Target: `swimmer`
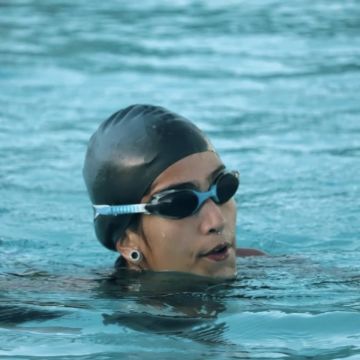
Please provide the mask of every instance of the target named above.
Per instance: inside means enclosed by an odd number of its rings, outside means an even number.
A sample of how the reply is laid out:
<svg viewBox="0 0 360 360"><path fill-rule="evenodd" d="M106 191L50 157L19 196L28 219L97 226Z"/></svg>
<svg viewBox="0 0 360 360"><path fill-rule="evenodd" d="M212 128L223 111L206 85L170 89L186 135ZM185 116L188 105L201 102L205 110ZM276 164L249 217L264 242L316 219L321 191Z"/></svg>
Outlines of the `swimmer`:
<svg viewBox="0 0 360 360"><path fill-rule="evenodd" d="M236 249L235 231L236 219L236 207L234 199L240 180L238 172L231 169L227 169L207 137L191 122L183 117L164 108L150 105L132 105L115 113L101 124L89 141L83 169L83 175L94 210L94 225L97 238L106 247L121 254L117 263L131 270L160 272L167 271L186 273L214 278L230 279L236 276L236 256L248 256L265 255L261 251L253 249Z"/></svg>

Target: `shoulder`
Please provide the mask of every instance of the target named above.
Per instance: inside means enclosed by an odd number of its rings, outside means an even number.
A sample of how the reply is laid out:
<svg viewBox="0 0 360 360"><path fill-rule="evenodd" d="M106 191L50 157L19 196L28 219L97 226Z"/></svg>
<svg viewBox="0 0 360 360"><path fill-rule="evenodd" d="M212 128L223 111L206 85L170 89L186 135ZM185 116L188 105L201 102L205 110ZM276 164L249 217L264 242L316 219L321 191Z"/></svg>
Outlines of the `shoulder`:
<svg viewBox="0 0 360 360"><path fill-rule="evenodd" d="M240 257L253 256L262 256L267 255L267 254L259 250L250 248L240 248L236 249L236 256Z"/></svg>

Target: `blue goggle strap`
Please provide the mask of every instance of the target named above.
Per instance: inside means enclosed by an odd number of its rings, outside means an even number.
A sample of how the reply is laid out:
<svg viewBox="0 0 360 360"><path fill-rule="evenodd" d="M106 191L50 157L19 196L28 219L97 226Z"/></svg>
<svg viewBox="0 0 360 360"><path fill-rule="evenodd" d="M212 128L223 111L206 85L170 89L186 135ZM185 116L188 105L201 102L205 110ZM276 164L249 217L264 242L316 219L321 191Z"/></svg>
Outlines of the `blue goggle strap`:
<svg viewBox="0 0 360 360"><path fill-rule="evenodd" d="M99 215L110 216L114 216L127 214L144 213L148 213L148 212L145 207L148 204L133 204L129 205L93 205L94 213L94 219L96 219Z"/></svg>
<svg viewBox="0 0 360 360"><path fill-rule="evenodd" d="M145 209L147 204L132 204L128 205L93 205L94 213L94 220L100 215L107 216L115 216L120 215L140 213L144 213L149 214L149 211ZM215 202L219 202L217 195L217 184L214 184L208 191L204 192L199 192L192 189L193 193L197 195L198 199L198 205L194 212L198 210L207 199L212 198ZM161 195L165 195L160 193L158 198L156 195L156 202L160 200L161 203ZM180 192L183 190L170 190L172 193Z"/></svg>

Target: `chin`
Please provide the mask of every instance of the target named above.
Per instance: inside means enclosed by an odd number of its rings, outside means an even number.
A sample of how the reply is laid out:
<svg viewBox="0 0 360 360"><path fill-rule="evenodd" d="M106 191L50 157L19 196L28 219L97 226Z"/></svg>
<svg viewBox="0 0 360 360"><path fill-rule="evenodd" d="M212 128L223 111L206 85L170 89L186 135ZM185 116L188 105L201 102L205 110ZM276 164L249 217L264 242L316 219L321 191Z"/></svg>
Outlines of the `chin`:
<svg viewBox="0 0 360 360"><path fill-rule="evenodd" d="M229 270L213 274L214 275L210 276L216 279L220 279L229 280L235 279L237 275L237 273L236 269L229 269Z"/></svg>
<svg viewBox="0 0 360 360"><path fill-rule="evenodd" d="M207 259L203 259L202 263L200 268L199 266L199 275L210 277L216 279L235 279L237 275L236 259L234 251L230 251L227 258L222 261L214 261Z"/></svg>
<svg viewBox="0 0 360 360"><path fill-rule="evenodd" d="M210 269L204 269L201 271L195 273L198 275L214 279L223 280L228 280L235 279L237 275L237 270L235 262L234 264L227 264L220 268L219 267Z"/></svg>

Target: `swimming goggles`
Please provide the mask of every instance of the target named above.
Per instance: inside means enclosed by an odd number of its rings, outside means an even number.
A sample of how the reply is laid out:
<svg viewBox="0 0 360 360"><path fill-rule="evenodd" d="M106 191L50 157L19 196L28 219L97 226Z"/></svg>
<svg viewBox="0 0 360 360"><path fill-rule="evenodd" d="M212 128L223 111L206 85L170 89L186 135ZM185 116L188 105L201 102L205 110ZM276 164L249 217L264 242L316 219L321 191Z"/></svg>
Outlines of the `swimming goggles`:
<svg viewBox="0 0 360 360"><path fill-rule="evenodd" d="M125 205L93 205L95 213L95 220L99 215L106 216L113 216L138 213L151 214L173 219L179 219L190 216L199 211L201 207L208 199L212 199L217 204L223 204L232 198L235 194L239 185L239 173L235 171L230 172L223 172L218 176L210 187L208 191L202 192L191 189L171 189L160 192L152 196L149 203Z"/></svg>

